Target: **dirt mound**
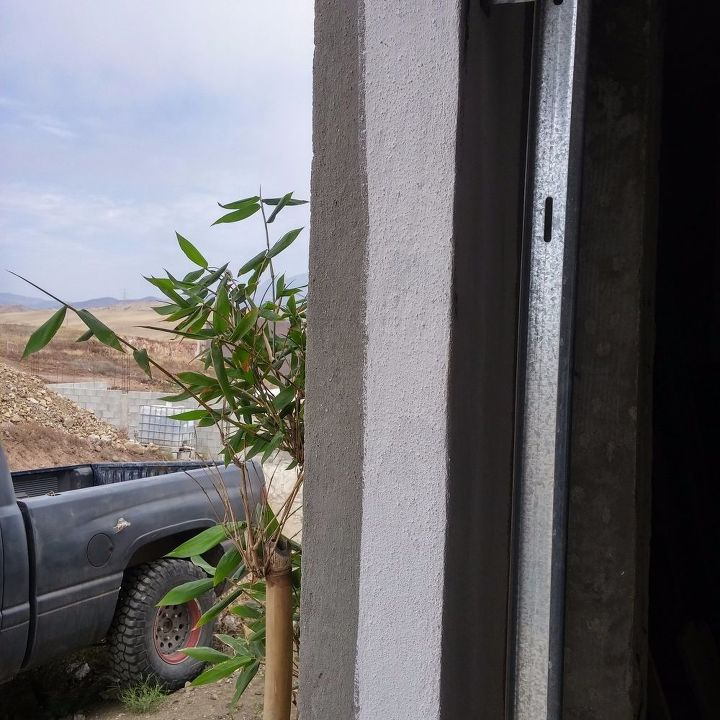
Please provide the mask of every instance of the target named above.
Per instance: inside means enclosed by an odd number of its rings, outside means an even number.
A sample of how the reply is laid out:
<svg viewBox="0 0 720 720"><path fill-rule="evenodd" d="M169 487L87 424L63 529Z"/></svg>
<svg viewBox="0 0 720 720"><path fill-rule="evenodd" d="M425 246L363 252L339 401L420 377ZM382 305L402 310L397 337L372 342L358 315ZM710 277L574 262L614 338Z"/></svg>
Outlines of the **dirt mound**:
<svg viewBox="0 0 720 720"><path fill-rule="evenodd" d="M41 426L55 428L63 428L72 435L86 438L93 434L106 441L115 441L122 435L117 429L99 419L92 413L79 407L72 402L47 389L39 378L0 363L0 418L5 422L16 424L29 422Z"/></svg>
<svg viewBox="0 0 720 720"><path fill-rule="evenodd" d="M88 463L105 462L140 461L154 459L171 459L157 447L146 447L130 441L118 440L114 442L97 441L72 435L64 431L29 423L16 424L0 424L0 445L6 453L12 471Z"/></svg>
<svg viewBox="0 0 720 720"><path fill-rule="evenodd" d="M164 457L157 447L145 447L128 439L122 432L66 399L47 389L39 378L0 363L0 442L7 454L11 468L16 470L87 462L131 460Z"/></svg>

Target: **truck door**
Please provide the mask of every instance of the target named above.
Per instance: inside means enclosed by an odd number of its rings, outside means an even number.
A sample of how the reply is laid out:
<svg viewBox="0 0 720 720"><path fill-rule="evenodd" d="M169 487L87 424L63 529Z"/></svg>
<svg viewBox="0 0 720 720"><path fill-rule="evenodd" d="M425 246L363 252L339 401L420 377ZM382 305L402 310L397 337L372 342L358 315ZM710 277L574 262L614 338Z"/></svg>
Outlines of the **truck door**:
<svg viewBox="0 0 720 720"><path fill-rule="evenodd" d="M26 534L23 519L15 499L11 477L4 454L0 448L0 682L10 679L21 667L26 653L30 628L30 563L28 555Z"/></svg>

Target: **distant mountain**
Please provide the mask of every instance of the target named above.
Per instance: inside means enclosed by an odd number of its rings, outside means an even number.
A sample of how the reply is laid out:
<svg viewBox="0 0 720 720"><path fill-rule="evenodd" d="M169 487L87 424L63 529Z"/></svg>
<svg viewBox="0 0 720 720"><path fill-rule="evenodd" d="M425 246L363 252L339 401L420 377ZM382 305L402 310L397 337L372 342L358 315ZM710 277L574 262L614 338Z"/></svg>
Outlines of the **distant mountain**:
<svg viewBox="0 0 720 720"><path fill-rule="evenodd" d="M0 308L5 308L22 309L49 309L59 306L54 300L0 292ZM87 309L109 307L120 305L126 305L138 303L153 303L165 301L156 297L148 296L142 298L121 300L117 298L107 296L72 302L77 309ZM286 287L303 287L303 295L305 294L308 281L308 273L286 276ZM269 282L256 292L256 300L270 295Z"/></svg>
<svg viewBox="0 0 720 720"><path fill-rule="evenodd" d="M11 293L0 293L0 306L8 306L23 307L31 309L44 309L54 307L58 305L54 301L24 296Z"/></svg>
<svg viewBox="0 0 720 720"><path fill-rule="evenodd" d="M160 299L150 296L136 299L127 299L123 300L111 297L105 297L95 298L87 300L74 302L73 305L80 309L92 308L109 307L117 305L126 305L140 303L150 303L163 302Z"/></svg>
<svg viewBox="0 0 720 720"><path fill-rule="evenodd" d="M11 293L0 293L0 307L4 306L21 307L32 309L49 309L59 306L54 300L19 295ZM161 302L156 297L148 296L143 298L122 300L112 297L103 297L73 302L74 306L80 309L96 308L130 304L145 302Z"/></svg>

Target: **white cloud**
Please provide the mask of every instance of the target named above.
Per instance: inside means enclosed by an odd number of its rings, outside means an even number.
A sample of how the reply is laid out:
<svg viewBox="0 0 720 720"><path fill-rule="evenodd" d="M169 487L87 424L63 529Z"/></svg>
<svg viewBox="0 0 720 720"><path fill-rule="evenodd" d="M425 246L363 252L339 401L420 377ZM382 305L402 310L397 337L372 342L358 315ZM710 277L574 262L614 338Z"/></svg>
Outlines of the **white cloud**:
<svg viewBox="0 0 720 720"><path fill-rule="evenodd" d="M266 102L295 90L292 80L309 74L308 55L312 30L312 2L300 0L273 0L263 3L235 0L102 0L48 0L42 1L4 0L2 9L3 29L0 45L0 62L33 75L27 78L30 89L45 97L60 97L68 85L85 94L92 94L95 102L115 104L127 101L138 104L176 93L198 91L212 95L237 94L248 91L265 97Z"/></svg>
<svg viewBox="0 0 720 720"><path fill-rule="evenodd" d="M174 247L173 229L187 234L219 262L245 258L258 242L257 228L234 226L210 229L216 200L226 201L253 192L260 181L273 194L291 189L304 197L309 193L312 38L312 0L275 0L265 3L218 0L209 3L187 0L5 0L0 5L0 137L0 256L3 266L34 274L71 298L95 294L146 294L140 273L155 271L178 257ZM285 260L290 272L302 272L306 264L307 233ZM14 281L0 276L0 290L24 292ZM307 222L307 211L295 212L300 224Z"/></svg>
<svg viewBox="0 0 720 720"><path fill-rule="evenodd" d="M188 194L167 203L123 201L96 195L80 197L52 190L41 191L19 185L0 185L0 256L3 266L32 279L42 286L75 300L98 295L120 295L125 291L131 296L142 296L153 292L141 275L162 274L164 268L176 274L188 271L187 262L177 247L174 233L176 229L194 241L212 263L218 265L229 260L237 267L260 250L265 241L259 215L242 223L211 228L210 223L224 213L210 196ZM307 251L308 231L301 235L278 269L293 274L303 271ZM288 208L272 226L273 238L278 237L288 229L307 223L307 208ZM8 275L0 278L0 290L30 294L28 288Z"/></svg>
<svg viewBox="0 0 720 720"><path fill-rule="evenodd" d="M77 134L70 130L65 123L49 115L41 115L29 114L23 117L36 129L63 139L73 139Z"/></svg>

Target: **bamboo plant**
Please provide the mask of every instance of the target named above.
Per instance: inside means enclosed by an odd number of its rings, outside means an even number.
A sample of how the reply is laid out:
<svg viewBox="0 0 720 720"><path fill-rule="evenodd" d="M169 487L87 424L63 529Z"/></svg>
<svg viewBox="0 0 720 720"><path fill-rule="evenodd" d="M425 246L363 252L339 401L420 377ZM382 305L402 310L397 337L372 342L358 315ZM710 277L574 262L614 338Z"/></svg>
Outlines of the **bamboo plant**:
<svg viewBox="0 0 720 720"><path fill-rule="evenodd" d="M193 683L198 685L220 680L238 671L234 701L240 697L261 666L265 666L265 720L288 720L295 672L293 646L298 647L297 621L300 587L300 545L283 534L304 479L304 407L306 316L306 288L289 286L283 273L277 277L273 262L300 235L302 228L293 229L272 242L273 223L283 210L306 203L290 194L266 199L259 194L219 206L226 211L213 225L241 222L258 215L262 221L264 249L236 270L229 263L213 268L195 245L176 232L178 246L194 267L180 279L167 272L162 276L145 278L167 298L154 309L162 321L151 329L163 331L175 340L201 341L203 348L197 357L204 370L172 373L149 355L146 349L125 340L86 309L79 309L25 280L60 303L60 309L30 336L23 356L37 352L47 345L61 327L68 311L75 313L88 329L77 342L95 339L121 352L130 352L139 366L152 378L153 372L176 384L178 392L162 399L173 403L194 399L199 407L174 414L173 418L219 429L225 465L235 463L244 473L246 461L257 456L264 462L280 451L290 457L289 469L294 469L294 483L284 503L274 513L265 497L260 506L241 488L246 521L236 522L227 503L225 518L171 552L170 557L191 559L208 573L209 578L174 588L160 604L182 604L225 582L231 588L197 623L202 627L227 610L243 619L247 632L242 636L217 635L227 651L223 652L210 648L187 648L186 654L211 664ZM232 546L213 568L201 556L229 538Z"/></svg>

